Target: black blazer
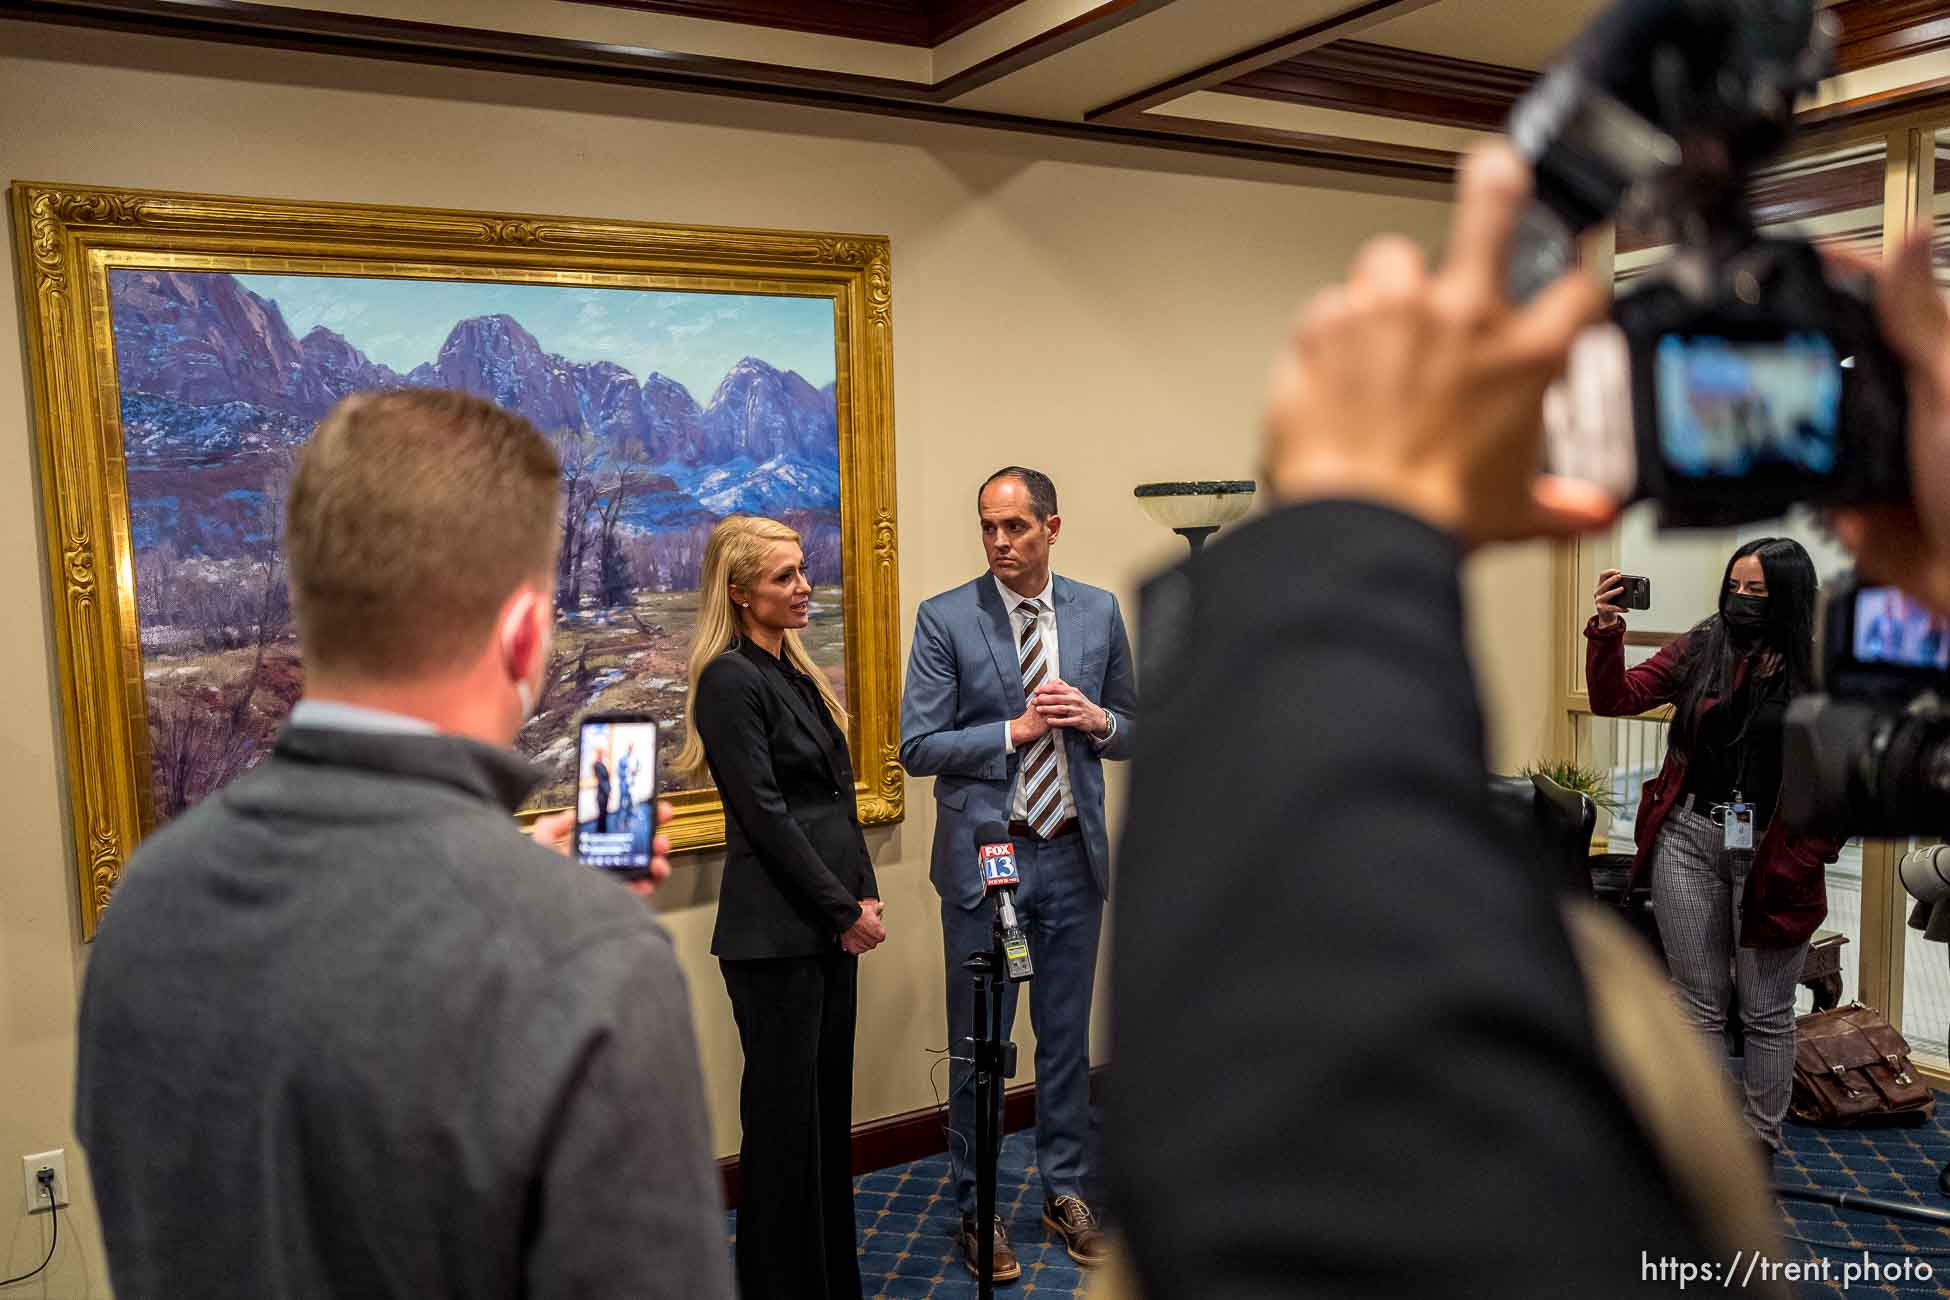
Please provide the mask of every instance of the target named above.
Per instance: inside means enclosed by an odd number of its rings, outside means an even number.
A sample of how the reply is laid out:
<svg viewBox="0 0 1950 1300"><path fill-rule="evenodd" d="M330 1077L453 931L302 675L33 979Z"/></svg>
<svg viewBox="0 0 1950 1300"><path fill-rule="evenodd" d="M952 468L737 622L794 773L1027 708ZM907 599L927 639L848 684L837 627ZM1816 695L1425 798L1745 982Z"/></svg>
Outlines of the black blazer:
<svg viewBox="0 0 1950 1300"><path fill-rule="evenodd" d="M852 768L844 742L776 668L755 658L767 652L743 641L708 663L699 680L693 718L727 814L727 852L712 953L727 960L821 955L837 950L839 936L859 918L859 899L878 896L875 875L857 819Z"/></svg>

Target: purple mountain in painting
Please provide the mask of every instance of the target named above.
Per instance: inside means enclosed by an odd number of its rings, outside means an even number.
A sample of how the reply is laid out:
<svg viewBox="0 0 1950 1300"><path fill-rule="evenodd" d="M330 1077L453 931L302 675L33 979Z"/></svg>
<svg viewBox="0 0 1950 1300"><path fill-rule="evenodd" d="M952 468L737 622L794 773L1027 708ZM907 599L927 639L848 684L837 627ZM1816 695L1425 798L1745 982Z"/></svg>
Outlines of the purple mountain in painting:
<svg viewBox="0 0 1950 1300"><path fill-rule="evenodd" d="M686 386L654 371L644 380L641 391L641 408L653 460L691 465L701 464L705 458L702 412Z"/></svg>
<svg viewBox="0 0 1950 1300"><path fill-rule="evenodd" d="M123 393L141 393L193 405L217 405L235 402L314 418L322 412L322 393L312 391L303 351L274 305L246 290L230 275L116 270L112 275L117 358Z"/></svg>
<svg viewBox="0 0 1950 1300"><path fill-rule="evenodd" d="M746 357L736 364L718 386L704 414L705 442L714 463L741 457L758 463L783 455L809 460L837 461L836 427L832 408L820 392L795 372L781 372L758 358Z"/></svg>
<svg viewBox="0 0 1950 1300"><path fill-rule="evenodd" d="M323 326L317 326L300 341L300 349L313 386L319 391L329 406L352 392L389 389L402 386L403 379L387 366L373 362L341 336Z"/></svg>
<svg viewBox="0 0 1950 1300"><path fill-rule="evenodd" d="M815 388L795 372L781 371L757 357L745 357L728 372L703 408L683 385L654 371L640 383L625 368L609 362L580 363L550 352L515 319L504 314L467 318L452 327L436 358L403 375L373 361L346 339L322 325L296 340L275 304L248 291L232 276L222 274L113 271L114 329L123 391L196 407L236 404L315 421L348 392L403 386L445 386L477 393L523 414L547 433L583 427L614 446L638 444L653 463L703 468L745 461L757 465L782 455L817 463L837 461L834 387Z"/></svg>
<svg viewBox="0 0 1950 1300"><path fill-rule="evenodd" d="M655 459L642 410L640 386L628 370L610 361L574 364L572 371L581 424L603 440L615 446L640 446Z"/></svg>
<svg viewBox="0 0 1950 1300"><path fill-rule="evenodd" d="M509 315L495 315L465 319L454 326L435 361L415 369L407 380L412 385L457 389L477 394L524 415L545 432L555 432L583 425L574 365L563 358L546 352L534 337Z"/></svg>
<svg viewBox="0 0 1950 1300"><path fill-rule="evenodd" d="M200 517L218 483L201 471L229 467L221 477L227 484L247 457L296 445L335 402L352 392L408 386L446 386L479 394L519 412L551 436L579 428L595 436L598 466L627 452L668 474L631 501L625 516L639 529L687 528L728 513L837 512L840 499L834 387L815 388L801 376L748 355L731 368L702 408L683 384L654 371L640 381L612 361L576 362L550 351L517 320L502 313L456 322L435 358L403 375L372 360L345 338L321 325L297 340L274 302L251 292L229 274L116 270L110 277L125 440L135 496L147 494Z"/></svg>

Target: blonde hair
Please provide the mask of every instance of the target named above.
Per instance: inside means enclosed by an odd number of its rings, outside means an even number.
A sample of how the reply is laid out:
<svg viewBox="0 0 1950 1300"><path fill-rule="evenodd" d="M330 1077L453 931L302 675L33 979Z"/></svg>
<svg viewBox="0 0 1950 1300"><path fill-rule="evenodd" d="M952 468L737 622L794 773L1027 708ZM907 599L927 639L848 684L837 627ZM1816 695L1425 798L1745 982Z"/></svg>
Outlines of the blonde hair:
<svg viewBox="0 0 1950 1300"><path fill-rule="evenodd" d="M349 395L326 415L297 457L286 508L284 548L302 653L309 666L379 680L413 679L480 649L506 599L526 582L550 591L560 534L560 466L552 447L528 420L480 398L450 390L403 390Z"/></svg>
<svg viewBox="0 0 1950 1300"><path fill-rule="evenodd" d="M760 579L767 555L778 543L802 544L800 535L785 524L765 517L732 515L722 520L713 530L706 544L700 580L699 612L689 656L685 741L674 762L677 772L688 778L701 778L707 770L704 746L696 726L695 713L698 683L707 664L741 640L742 629L730 595L730 586L750 587ZM842 733L846 731L849 718L825 674L806 651L795 629L784 629L780 657L791 666L810 677Z"/></svg>

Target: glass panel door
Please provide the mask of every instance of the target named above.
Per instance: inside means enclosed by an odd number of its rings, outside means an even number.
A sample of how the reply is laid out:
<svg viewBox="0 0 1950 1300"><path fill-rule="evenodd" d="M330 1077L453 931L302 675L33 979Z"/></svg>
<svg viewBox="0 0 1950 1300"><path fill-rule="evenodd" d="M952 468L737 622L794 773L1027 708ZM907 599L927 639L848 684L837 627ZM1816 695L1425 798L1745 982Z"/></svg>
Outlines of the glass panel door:
<svg viewBox="0 0 1950 1300"><path fill-rule="evenodd" d="M1899 1027L1918 1055L1941 1063L1950 1057L1950 963L1945 942L1928 940L1925 930L1904 926L1903 994ZM1938 289L1950 295L1950 131L1937 131L1929 134L1931 178L1928 211L1933 230L1933 258ZM1911 917L1916 909L1895 883L1896 904L1905 918ZM1937 933L1950 933L1950 905L1939 905L1946 916ZM1906 842L1905 850L1937 842L1919 839ZM1914 919L1926 922L1931 918L1927 912Z"/></svg>

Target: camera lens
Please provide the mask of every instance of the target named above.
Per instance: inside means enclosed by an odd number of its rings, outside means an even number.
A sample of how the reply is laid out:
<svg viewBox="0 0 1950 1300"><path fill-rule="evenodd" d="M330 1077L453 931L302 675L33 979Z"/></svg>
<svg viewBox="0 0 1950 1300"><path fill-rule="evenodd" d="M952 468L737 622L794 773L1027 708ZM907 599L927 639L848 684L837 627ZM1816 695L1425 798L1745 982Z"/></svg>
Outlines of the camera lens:
<svg viewBox="0 0 1950 1300"><path fill-rule="evenodd" d="M1890 834L1931 832L1950 823L1945 816L1950 813L1950 718L1933 709L1926 713L1887 716L1879 723L1861 754L1859 797L1861 810L1873 824Z"/></svg>

